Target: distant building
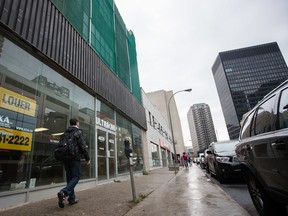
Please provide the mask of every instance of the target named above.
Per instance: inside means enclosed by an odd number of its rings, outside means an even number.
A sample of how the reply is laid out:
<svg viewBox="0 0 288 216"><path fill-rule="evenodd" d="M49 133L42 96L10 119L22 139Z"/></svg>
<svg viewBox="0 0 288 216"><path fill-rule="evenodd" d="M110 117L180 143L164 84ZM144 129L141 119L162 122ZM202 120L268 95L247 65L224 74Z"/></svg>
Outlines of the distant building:
<svg viewBox="0 0 288 216"><path fill-rule="evenodd" d="M169 127L172 132L173 129L173 133L175 142L176 152L178 156L183 154L181 153L185 151L184 141L181 124L180 118L178 112L178 110L173 96L173 91L170 91L161 90L157 91L146 93L149 99L157 108L162 113L164 117L167 121L169 125ZM169 115L168 104L171 97L170 105L171 117L171 123L170 125ZM168 137L171 141L172 143L172 137ZM172 128L170 128L171 125L172 125Z"/></svg>
<svg viewBox="0 0 288 216"><path fill-rule="evenodd" d="M143 105L145 109L147 123L147 127L146 136L143 135L142 140L147 139L146 141L147 145L143 145L144 166L146 171L149 171L156 168L162 167L166 167L171 164L173 164L172 158L172 154L174 151L172 142L171 137L171 132L167 119L163 115L163 113L159 111L155 105L151 102L146 94L142 88L142 97Z"/></svg>
<svg viewBox="0 0 288 216"><path fill-rule="evenodd" d="M240 49L222 52L219 53L212 67L212 70L218 93L222 108L228 132L230 139L237 139L239 135L240 123L243 115L248 111L269 92L288 78L288 69L280 50L276 42L264 44Z"/></svg>
<svg viewBox="0 0 288 216"><path fill-rule="evenodd" d="M195 104L192 106L190 108L187 115L190 133L191 136L194 153L194 154L198 151L204 150L204 149L208 147L211 142L217 141L215 130L210 109L208 105L204 103L198 103L200 104Z"/></svg>

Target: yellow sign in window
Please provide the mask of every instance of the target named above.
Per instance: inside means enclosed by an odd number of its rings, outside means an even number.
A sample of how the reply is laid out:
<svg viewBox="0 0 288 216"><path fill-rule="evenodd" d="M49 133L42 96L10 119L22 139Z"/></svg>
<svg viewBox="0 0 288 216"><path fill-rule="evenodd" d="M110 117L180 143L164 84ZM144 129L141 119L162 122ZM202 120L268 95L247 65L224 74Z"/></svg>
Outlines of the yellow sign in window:
<svg viewBox="0 0 288 216"><path fill-rule="evenodd" d="M0 103L0 107L10 110L27 115L35 117L36 109L36 101L16 93L7 89L0 87L0 96L1 98Z"/></svg>
<svg viewBox="0 0 288 216"><path fill-rule="evenodd" d="M21 151L31 151L32 141L32 133L29 133L21 131L10 129L0 127L0 149L18 150Z"/></svg>

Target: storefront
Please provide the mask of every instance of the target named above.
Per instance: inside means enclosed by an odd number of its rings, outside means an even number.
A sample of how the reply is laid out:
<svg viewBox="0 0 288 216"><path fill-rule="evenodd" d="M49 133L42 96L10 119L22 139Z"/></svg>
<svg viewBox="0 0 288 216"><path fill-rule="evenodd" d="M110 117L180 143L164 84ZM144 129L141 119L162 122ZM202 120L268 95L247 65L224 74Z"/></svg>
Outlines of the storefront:
<svg viewBox="0 0 288 216"><path fill-rule="evenodd" d="M145 158L145 164L146 170L150 170L170 166L173 162L172 157L173 159L173 148L171 134L170 130L165 119L162 114L150 100L142 88L142 95L143 105L145 108L147 123L147 129L146 133L148 145L143 147Z"/></svg>
<svg viewBox="0 0 288 216"><path fill-rule="evenodd" d="M129 171L127 158L125 157L123 140L127 136L131 138L133 147L134 171L142 171L143 163L141 129L132 123L120 113L83 89L73 82L61 75L56 71L17 45L0 32L1 45L0 60L0 178L0 208L31 201L52 195L65 183L65 174L62 164L54 159L53 152L60 136L68 126L70 117L77 117L80 121L80 127L84 132L91 159L91 166L86 166L83 160L81 180L80 184L94 185L101 181L110 180L123 175L127 175Z"/></svg>

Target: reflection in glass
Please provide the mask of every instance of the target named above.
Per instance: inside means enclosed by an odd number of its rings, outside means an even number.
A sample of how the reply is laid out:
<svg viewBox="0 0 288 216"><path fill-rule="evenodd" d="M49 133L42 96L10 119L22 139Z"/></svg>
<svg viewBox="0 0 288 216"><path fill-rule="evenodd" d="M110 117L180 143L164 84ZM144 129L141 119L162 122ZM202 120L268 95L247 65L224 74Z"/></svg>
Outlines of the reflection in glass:
<svg viewBox="0 0 288 216"><path fill-rule="evenodd" d="M98 156L98 180L106 180L107 178L106 163L106 157Z"/></svg>
<svg viewBox="0 0 288 216"><path fill-rule="evenodd" d="M54 159L53 153L61 135L69 125L69 120L72 116L80 119L80 127L83 131L89 150L91 158L91 164L95 164L94 149L95 132L94 123L95 110L94 105L94 97L89 94L61 75L5 38L0 59L0 83L1 93L5 89L12 97L17 99L33 109L29 110L0 108L0 114L9 120L13 124L5 124L5 130L10 130L14 136L18 135L22 140L28 140L29 150L0 148L0 191L38 187L36 186L65 182L65 174L62 164ZM95 177L95 166L83 166L81 179L90 178Z"/></svg>

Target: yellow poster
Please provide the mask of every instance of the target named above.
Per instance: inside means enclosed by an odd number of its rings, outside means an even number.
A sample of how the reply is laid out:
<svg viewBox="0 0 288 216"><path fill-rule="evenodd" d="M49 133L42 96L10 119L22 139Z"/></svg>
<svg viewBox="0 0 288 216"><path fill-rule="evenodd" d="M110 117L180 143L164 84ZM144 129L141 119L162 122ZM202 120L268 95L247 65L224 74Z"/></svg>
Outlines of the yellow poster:
<svg viewBox="0 0 288 216"><path fill-rule="evenodd" d="M36 101L29 98L21 95L9 90L2 87L0 87L0 107L30 116L35 117L36 111Z"/></svg>
<svg viewBox="0 0 288 216"><path fill-rule="evenodd" d="M0 149L18 150L21 151L31 151L32 141L32 133L25 132L11 129L5 128L0 127Z"/></svg>

